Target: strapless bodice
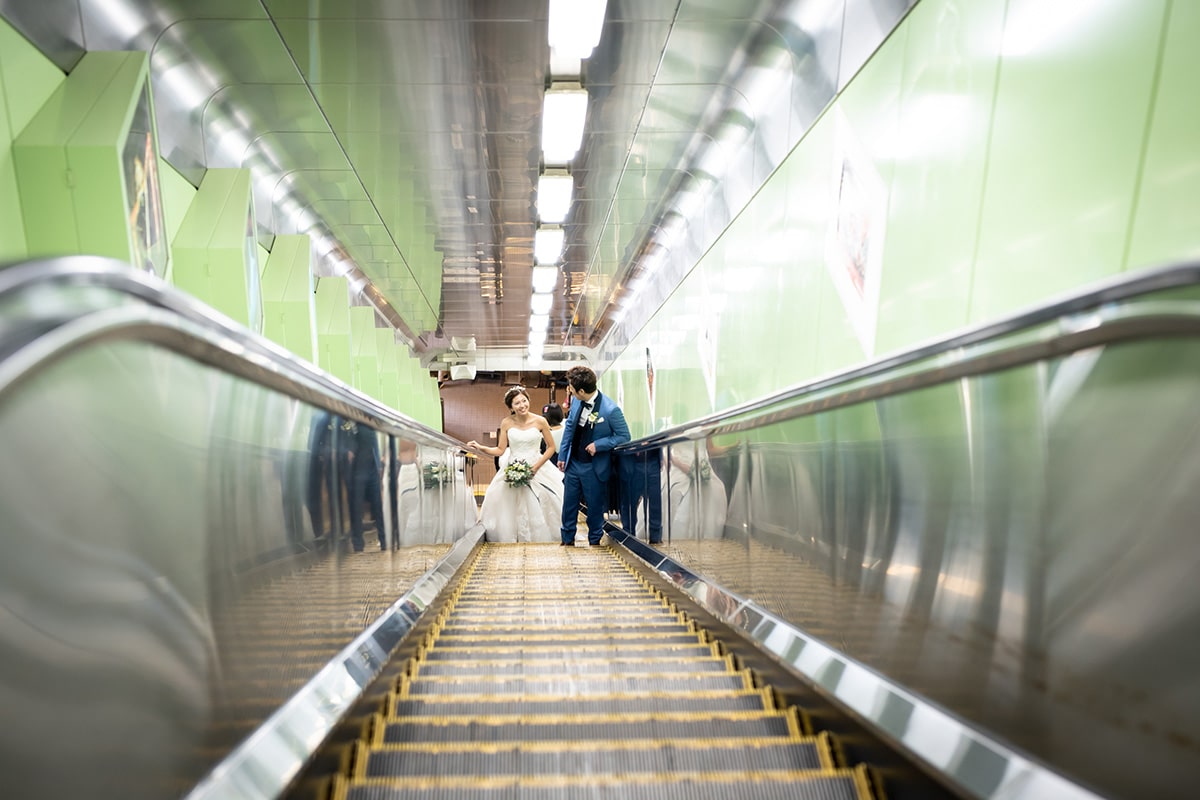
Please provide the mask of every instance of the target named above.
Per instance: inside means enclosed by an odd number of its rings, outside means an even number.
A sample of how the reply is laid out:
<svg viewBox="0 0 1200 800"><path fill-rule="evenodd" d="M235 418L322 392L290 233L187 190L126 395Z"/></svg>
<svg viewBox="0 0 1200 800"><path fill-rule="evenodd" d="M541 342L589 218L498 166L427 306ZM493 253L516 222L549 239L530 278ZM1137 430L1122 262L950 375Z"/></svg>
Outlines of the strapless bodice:
<svg viewBox="0 0 1200 800"><path fill-rule="evenodd" d="M521 429L513 427L508 432L508 442L512 460L523 460L529 463L535 462L541 456L540 444L543 440L542 433L535 427L527 429Z"/></svg>

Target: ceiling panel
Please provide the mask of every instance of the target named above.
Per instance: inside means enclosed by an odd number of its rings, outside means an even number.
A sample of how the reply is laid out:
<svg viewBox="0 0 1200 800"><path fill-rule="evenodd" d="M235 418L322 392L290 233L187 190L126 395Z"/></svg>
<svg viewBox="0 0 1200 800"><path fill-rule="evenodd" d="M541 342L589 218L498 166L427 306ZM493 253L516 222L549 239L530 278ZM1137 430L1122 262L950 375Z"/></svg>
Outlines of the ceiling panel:
<svg viewBox="0 0 1200 800"><path fill-rule="evenodd" d="M150 53L160 146L166 161L196 185L210 167L250 168L261 241L268 248L277 233L306 233L314 238L317 275L346 275L360 303L375 303L381 324L396 327L428 360L447 348L450 336L474 336L481 351L522 353L527 337L540 153L540 111L550 72L545 0L0 0L0 12L65 70L89 49L142 49ZM572 352L626 341L787 153L828 102L850 63L859 64L911 4L906 0L664 0L609 0L603 36L578 76L590 96L583 148L570 165L576 200L563 225L566 240L548 340ZM866 18L877 4L887 12L850 37L854 53L842 53L843 17ZM614 314L633 286L644 286L638 314Z"/></svg>

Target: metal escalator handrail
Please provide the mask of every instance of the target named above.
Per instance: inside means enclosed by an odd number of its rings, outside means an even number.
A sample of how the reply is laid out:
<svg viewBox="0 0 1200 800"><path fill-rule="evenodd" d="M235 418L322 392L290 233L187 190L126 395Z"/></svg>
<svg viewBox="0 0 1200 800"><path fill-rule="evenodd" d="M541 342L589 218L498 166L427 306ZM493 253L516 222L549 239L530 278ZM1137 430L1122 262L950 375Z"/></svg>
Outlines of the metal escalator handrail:
<svg viewBox="0 0 1200 800"><path fill-rule="evenodd" d="M1147 336L1200 335L1200 301L1168 300L1139 302L1133 310L1116 305L1157 292L1200 284L1200 263L1190 263L1147 270L1107 281L1083 292L1050 301L1012 315L858 366L791 386L776 393L639 438L615 450L632 453L720 434L744 430L974 375L1012 367L1098 345ZM1059 326L1047 329L1047 324L1057 321Z"/></svg>
<svg viewBox="0 0 1200 800"><path fill-rule="evenodd" d="M256 334L154 276L114 259L97 256L69 256L24 262L0 270L0 300L39 284L67 287L91 287L108 289L141 301L143 305L117 307L87 312L40 335L0 361L0 397L24 380L84 344L122 339L152 342L223 371L388 433L401 435L425 445L460 450L462 443L381 403L324 372L271 341Z"/></svg>

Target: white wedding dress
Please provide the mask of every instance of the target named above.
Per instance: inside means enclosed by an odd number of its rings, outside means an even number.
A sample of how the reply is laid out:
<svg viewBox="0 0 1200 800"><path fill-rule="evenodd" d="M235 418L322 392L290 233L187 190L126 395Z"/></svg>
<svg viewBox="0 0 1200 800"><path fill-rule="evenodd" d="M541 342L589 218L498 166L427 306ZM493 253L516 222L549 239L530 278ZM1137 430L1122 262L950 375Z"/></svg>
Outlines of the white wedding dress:
<svg viewBox="0 0 1200 800"><path fill-rule="evenodd" d="M537 428L521 429L513 427L508 430L508 450L501 460L501 468L486 490L480 512L480 518L489 542L559 542L563 501L563 479L553 457L537 471L528 485L511 487L504 479L504 465L521 459L532 465L541 457L540 444L543 440L542 434Z"/></svg>
<svg viewBox="0 0 1200 800"><path fill-rule="evenodd" d="M715 539L723 537L728 508L726 488L723 482L712 469L703 442L674 445L670 460L682 463L687 471L672 463L668 485L671 539Z"/></svg>

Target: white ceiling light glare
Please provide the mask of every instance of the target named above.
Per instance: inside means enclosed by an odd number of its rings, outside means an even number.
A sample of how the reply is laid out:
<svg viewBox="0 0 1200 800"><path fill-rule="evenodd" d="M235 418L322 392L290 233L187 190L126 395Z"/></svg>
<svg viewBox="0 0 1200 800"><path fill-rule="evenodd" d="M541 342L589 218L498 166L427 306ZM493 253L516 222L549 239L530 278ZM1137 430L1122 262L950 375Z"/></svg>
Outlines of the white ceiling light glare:
<svg viewBox="0 0 1200 800"><path fill-rule="evenodd" d="M600 41L606 10L607 0L550 0L549 7L548 43L557 55L568 58L587 59Z"/></svg>
<svg viewBox="0 0 1200 800"><path fill-rule="evenodd" d="M574 178L564 172L557 174L549 173L539 176L537 194L537 207L540 221L550 223L560 223L564 221L570 209L574 184Z"/></svg>
<svg viewBox="0 0 1200 800"><path fill-rule="evenodd" d="M531 331L540 331L544 332L548 327L549 323L549 315L534 313L530 315L529 322L529 327Z"/></svg>
<svg viewBox="0 0 1200 800"><path fill-rule="evenodd" d="M544 330L529 330L529 347L543 347L547 337L547 331L543 329Z"/></svg>
<svg viewBox="0 0 1200 800"><path fill-rule="evenodd" d="M532 288L535 293L548 293L553 291L558 281L558 267L551 265L540 265L534 267L532 271Z"/></svg>
<svg viewBox="0 0 1200 800"><path fill-rule="evenodd" d="M536 264L555 264L559 259L562 253L565 236L563 228L549 228L541 227L534 234L534 256Z"/></svg>
<svg viewBox="0 0 1200 800"><path fill-rule="evenodd" d="M542 150L546 164L566 164L573 159L581 146L586 118L588 95L578 84L554 84L544 93L542 125Z"/></svg>
<svg viewBox="0 0 1200 800"><path fill-rule="evenodd" d="M553 296L549 294L538 294L534 293L531 298L531 312L535 314L549 314L553 303Z"/></svg>

